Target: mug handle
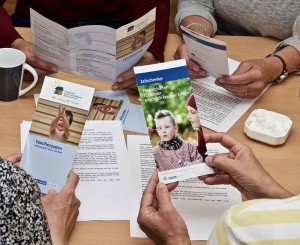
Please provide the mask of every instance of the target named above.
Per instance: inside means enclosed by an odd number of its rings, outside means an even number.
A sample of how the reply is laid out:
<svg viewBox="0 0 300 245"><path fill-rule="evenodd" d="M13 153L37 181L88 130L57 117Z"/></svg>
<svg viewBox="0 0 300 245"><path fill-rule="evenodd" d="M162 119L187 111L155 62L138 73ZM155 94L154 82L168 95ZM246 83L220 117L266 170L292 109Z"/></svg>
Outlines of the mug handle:
<svg viewBox="0 0 300 245"><path fill-rule="evenodd" d="M21 89L19 92L19 96L22 96L23 95L32 89L37 83L38 79L38 75L34 68L33 68L29 65L25 63L24 64L23 68L28 71L33 75L34 79L32 83L27 87L25 89Z"/></svg>

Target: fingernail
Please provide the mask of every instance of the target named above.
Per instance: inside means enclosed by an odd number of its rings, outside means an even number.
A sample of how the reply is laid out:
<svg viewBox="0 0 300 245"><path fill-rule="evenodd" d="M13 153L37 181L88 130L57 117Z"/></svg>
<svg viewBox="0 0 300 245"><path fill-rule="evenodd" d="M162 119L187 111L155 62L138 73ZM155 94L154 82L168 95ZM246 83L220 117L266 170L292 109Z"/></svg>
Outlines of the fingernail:
<svg viewBox="0 0 300 245"><path fill-rule="evenodd" d="M206 77L208 76L208 73L205 71L201 71L201 76Z"/></svg>
<svg viewBox="0 0 300 245"><path fill-rule="evenodd" d="M200 69L198 66L193 66L193 68L192 69L197 72L201 70Z"/></svg>
<svg viewBox="0 0 300 245"><path fill-rule="evenodd" d="M121 77L119 78L117 78L117 82L123 82L125 80Z"/></svg>
<svg viewBox="0 0 300 245"><path fill-rule="evenodd" d="M218 79L217 82L220 83L225 83L225 80L223 79Z"/></svg>
<svg viewBox="0 0 300 245"><path fill-rule="evenodd" d="M51 194L56 195L57 193L54 189L50 189L48 192L48 194Z"/></svg>
<svg viewBox="0 0 300 245"><path fill-rule="evenodd" d="M212 157L210 156L208 156L205 158L205 162L209 165L210 165L212 161Z"/></svg>
<svg viewBox="0 0 300 245"><path fill-rule="evenodd" d="M112 90L116 91L117 90L120 88L116 85L113 85L112 88Z"/></svg>

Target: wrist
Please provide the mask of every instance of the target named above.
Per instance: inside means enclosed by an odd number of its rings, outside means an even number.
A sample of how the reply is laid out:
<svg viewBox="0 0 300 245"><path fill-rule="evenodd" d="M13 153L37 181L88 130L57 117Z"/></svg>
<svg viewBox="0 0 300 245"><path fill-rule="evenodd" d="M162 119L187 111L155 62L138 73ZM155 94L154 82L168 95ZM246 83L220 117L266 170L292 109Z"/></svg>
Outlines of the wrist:
<svg viewBox="0 0 300 245"><path fill-rule="evenodd" d="M262 195L262 198L274 198L281 199L288 198L293 196L295 195L288 191L284 188L270 176L270 177L269 181L265 183L264 187L262 187L262 190L265 189L265 194Z"/></svg>
<svg viewBox="0 0 300 245"><path fill-rule="evenodd" d="M189 235L187 234L186 236L178 237L174 238L176 237L166 240L168 241L164 242L164 245L190 245L191 243Z"/></svg>
<svg viewBox="0 0 300 245"><path fill-rule="evenodd" d="M52 244L55 245L67 245L67 241L61 238L57 238L56 237L52 238Z"/></svg>
<svg viewBox="0 0 300 245"><path fill-rule="evenodd" d="M203 17L195 15L191 15L183 19L180 23L180 25L185 27L197 33L207 36L213 36L214 32L214 29L212 23L208 20ZM180 31L180 28L179 29Z"/></svg>
<svg viewBox="0 0 300 245"><path fill-rule="evenodd" d="M211 35L207 28L204 24L197 22L192 22L187 25L186 24L186 28L192 31L194 31L198 33L202 34L208 37L211 37Z"/></svg>
<svg viewBox="0 0 300 245"><path fill-rule="evenodd" d="M266 57L267 61L267 62L271 62L270 65L271 68L272 66L273 72L272 70L271 77L272 77L270 82L275 83L279 83L285 79L288 75L288 73L287 66L285 60L279 55L275 54L271 54Z"/></svg>
<svg viewBox="0 0 300 245"><path fill-rule="evenodd" d="M19 39L14 40L11 45L11 48L19 49L16 47L20 46L20 42L21 44L24 40L21 38L17 38Z"/></svg>

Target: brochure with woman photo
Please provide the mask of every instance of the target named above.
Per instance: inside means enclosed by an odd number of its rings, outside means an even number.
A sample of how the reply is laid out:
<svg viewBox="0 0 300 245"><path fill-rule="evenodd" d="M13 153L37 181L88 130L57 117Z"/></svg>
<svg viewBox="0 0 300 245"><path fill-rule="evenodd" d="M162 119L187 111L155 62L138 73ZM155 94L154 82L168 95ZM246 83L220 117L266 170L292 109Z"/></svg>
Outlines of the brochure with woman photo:
<svg viewBox="0 0 300 245"><path fill-rule="evenodd" d="M146 66L134 67L137 82L145 117L152 146L156 166L159 170L160 182L169 183L203 175L212 174L214 170L206 165L204 161L206 150L199 117L185 60L180 60Z"/></svg>

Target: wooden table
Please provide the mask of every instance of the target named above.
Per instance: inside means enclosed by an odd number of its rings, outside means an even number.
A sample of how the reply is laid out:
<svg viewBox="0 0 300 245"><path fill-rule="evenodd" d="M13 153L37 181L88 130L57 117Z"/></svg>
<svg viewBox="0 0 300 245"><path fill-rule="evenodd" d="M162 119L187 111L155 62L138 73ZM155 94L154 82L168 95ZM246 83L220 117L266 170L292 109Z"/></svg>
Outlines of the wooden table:
<svg viewBox="0 0 300 245"><path fill-rule="evenodd" d="M287 80L278 85L272 86L237 122L228 132L230 135L251 146L256 155L266 169L280 184L293 193L300 193L300 156L299 152L300 140L300 129L299 125L300 117L299 84L299 77L294 75L290 75ZM37 86L27 94L15 102L5 103L0 103L0 156L6 156L13 153L20 152L20 123L24 120L32 120L34 109L33 93L40 93L43 78L41 78ZM243 129L244 122L252 111L252 110L261 108L281 113L289 117L293 122L291 134L284 145L274 147L251 140L244 134ZM129 231L129 221L91 221L89 222L78 222L70 239L69 244L76 245L106 244L124 245L129 244L133 245L146 244L154 244L148 239L130 238ZM239 61L264 57L271 52L277 41L268 38L252 37L240 37L218 36L217 38L226 42L228 46L228 56ZM51 76L58 78L94 87L98 90L109 90L112 84L89 78L79 77L65 73L59 72ZM172 60L175 49L181 42L181 38L175 34L169 34L166 47L165 54L166 60ZM19 28L18 30L25 39L30 40L30 34L28 29ZM136 102L137 95L130 94L130 98ZM204 244L204 241L195 241L191 244ZM204 128L204 132L210 132L210 130Z"/></svg>

